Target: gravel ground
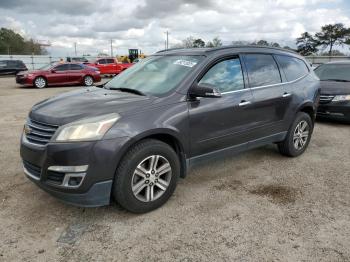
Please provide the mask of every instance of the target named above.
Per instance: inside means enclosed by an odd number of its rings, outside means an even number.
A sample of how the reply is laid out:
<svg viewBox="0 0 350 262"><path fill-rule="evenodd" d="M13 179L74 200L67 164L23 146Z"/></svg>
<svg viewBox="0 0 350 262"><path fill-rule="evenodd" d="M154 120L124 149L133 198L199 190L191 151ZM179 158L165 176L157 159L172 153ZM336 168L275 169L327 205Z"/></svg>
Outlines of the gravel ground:
<svg viewBox="0 0 350 262"><path fill-rule="evenodd" d="M303 156L292 159L279 155L275 146L268 146L219 161L212 162L192 170L186 179L180 181L173 197L160 209L144 215L134 215L123 210L115 204L99 208L77 208L62 203L39 189L23 175L19 153L19 141L22 128L27 114L33 104L49 97L78 87L50 88L41 90L21 88L15 84L13 78L0 78L0 135L1 139L0 158L0 261L208 261L350 261L350 126L332 123L317 123L309 148Z"/></svg>

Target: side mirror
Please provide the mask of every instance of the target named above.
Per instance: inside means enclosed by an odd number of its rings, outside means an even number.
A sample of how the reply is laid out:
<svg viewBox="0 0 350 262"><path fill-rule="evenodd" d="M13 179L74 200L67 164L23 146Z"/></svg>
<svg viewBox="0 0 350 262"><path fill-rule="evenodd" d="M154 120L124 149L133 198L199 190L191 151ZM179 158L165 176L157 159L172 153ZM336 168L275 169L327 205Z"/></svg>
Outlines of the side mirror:
<svg viewBox="0 0 350 262"><path fill-rule="evenodd" d="M196 84L190 88L189 92L189 96L193 98L199 97L216 98L220 98L221 96L221 94L219 90L212 85L203 83L204 84Z"/></svg>
<svg viewBox="0 0 350 262"><path fill-rule="evenodd" d="M57 70L53 69L52 68L51 73L56 73L56 71Z"/></svg>

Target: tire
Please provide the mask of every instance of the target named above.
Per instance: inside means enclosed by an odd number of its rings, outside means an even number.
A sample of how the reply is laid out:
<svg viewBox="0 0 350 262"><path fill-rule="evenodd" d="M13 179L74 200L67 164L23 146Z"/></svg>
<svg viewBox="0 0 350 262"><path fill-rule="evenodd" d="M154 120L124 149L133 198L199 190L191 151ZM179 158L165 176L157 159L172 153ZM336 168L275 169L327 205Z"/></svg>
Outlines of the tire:
<svg viewBox="0 0 350 262"><path fill-rule="evenodd" d="M304 153L308 146L312 135L314 125L313 122L308 114L303 112L298 112L294 121L290 128L284 141L278 143L278 147L281 154L287 156L292 157L296 157Z"/></svg>
<svg viewBox="0 0 350 262"><path fill-rule="evenodd" d="M175 190L180 173L180 162L178 157L174 150L167 144L158 140L152 139L148 139L140 142L131 147L125 155L119 165L116 171L113 188L113 196L116 202L128 211L135 213L145 213L156 209L164 204L168 200ZM153 159L156 164L154 169L150 168ZM150 171L155 170L155 172Z"/></svg>
<svg viewBox="0 0 350 262"><path fill-rule="evenodd" d="M40 76L36 78L35 78L33 83L35 87L41 89L46 87L47 85L47 81L44 77L40 77Z"/></svg>
<svg viewBox="0 0 350 262"><path fill-rule="evenodd" d="M94 82L92 77L90 76L86 76L83 78L83 82L85 86L92 86Z"/></svg>

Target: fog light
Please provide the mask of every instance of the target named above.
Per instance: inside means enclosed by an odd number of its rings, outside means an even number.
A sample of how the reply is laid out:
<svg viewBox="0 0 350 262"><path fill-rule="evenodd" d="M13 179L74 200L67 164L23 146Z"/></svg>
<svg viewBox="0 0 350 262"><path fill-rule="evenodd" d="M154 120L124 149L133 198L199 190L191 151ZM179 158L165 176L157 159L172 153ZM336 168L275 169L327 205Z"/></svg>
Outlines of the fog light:
<svg viewBox="0 0 350 262"><path fill-rule="evenodd" d="M86 174L84 173L66 173L62 185L62 186L67 187L75 188L80 186L81 185L84 178Z"/></svg>

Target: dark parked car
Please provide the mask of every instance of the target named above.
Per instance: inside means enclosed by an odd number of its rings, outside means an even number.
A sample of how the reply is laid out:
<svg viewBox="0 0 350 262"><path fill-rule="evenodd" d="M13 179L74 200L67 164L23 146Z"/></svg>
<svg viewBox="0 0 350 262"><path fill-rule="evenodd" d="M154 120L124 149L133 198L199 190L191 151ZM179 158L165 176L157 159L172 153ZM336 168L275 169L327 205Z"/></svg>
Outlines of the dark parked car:
<svg viewBox="0 0 350 262"><path fill-rule="evenodd" d="M48 86L67 85L72 85L81 84L86 86L90 86L97 82L101 81L100 72L96 68L85 65L78 63L59 63L54 65L50 64L45 66L38 70L27 71L21 72L16 75L16 83L26 86L33 86L39 88L43 88Z"/></svg>
<svg viewBox="0 0 350 262"><path fill-rule="evenodd" d="M0 75L15 75L19 72L28 70L25 64L20 60L1 60L0 63Z"/></svg>
<svg viewBox="0 0 350 262"><path fill-rule="evenodd" d="M21 144L21 156L23 160L25 174L41 188L64 201L81 206L97 206L109 204L111 196L122 206L131 212L147 212L164 204L174 191L179 177L185 178L188 168L208 159L250 149L275 142L283 155L295 157L303 153L310 142L319 96L319 80L303 58L292 52L272 48L252 47L223 47L221 48L175 50L157 53L141 61L100 88L94 87L60 95L37 104L33 107L26 122Z"/></svg>
<svg viewBox="0 0 350 262"><path fill-rule="evenodd" d="M339 61L337 62L332 62L325 64L319 66L315 71L321 81L321 90L320 105L317 114L318 118L323 119L330 119L343 121L350 122L350 61L345 61L341 62Z"/></svg>
<svg viewBox="0 0 350 262"><path fill-rule="evenodd" d="M84 57L67 57L66 60L68 62L74 62L85 63L89 63L88 59L87 59Z"/></svg>

